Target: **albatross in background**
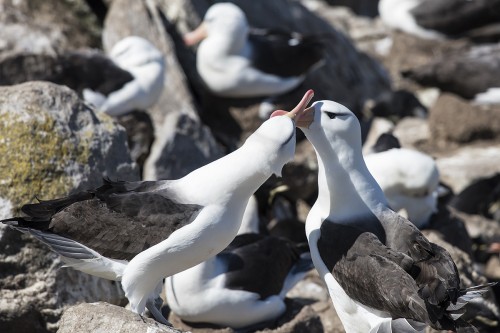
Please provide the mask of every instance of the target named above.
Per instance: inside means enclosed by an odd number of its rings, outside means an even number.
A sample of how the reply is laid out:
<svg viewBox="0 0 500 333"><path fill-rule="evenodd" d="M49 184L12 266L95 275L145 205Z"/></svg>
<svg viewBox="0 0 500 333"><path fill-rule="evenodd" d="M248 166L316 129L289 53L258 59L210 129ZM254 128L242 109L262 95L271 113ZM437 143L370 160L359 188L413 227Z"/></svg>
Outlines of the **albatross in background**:
<svg viewBox="0 0 500 333"><path fill-rule="evenodd" d="M313 266L310 256L307 243L296 244L286 239L259 233L259 220L257 202L253 196L249 200L241 226L236 237L227 248L214 257L196 266L168 278L165 283L168 304L172 311L187 322L208 323L237 329L261 324L276 319L286 311L284 299L286 294Z"/></svg>
<svg viewBox="0 0 500 333"><path fill-rule="evenodd" d="M187 45L193 45L201 41L197 51L197 70L210 91L219 96L240 98L247 97L256 97L276 95L290 91L295 88L302 82L307 71L321 60L323 56L323 46L318 38L303 36L297 33L291 34L283 31L255 30L251 33L245 14L239 7L231 3L218 3L211 6L205 14L202 24L195 30L186 34L183 39Z"/></svg>
<svg viewBox="0 0 500 333"><path fill-rule="evenodd" d="M469 34L476 38L480 38L482 34L486 35L490 34L487 30L482 33L478 29L487 25L498 23L500 19L500 0L386 0L380 0L378 7L380 16L383 22L390 27L399 29L407 33L428 39L437 39L444 38L448 36L457 37L463 36Z"/></svg>
<svg viewBox="0 0 500 333"><path fill-rule="evenodd" d="M166 64L162 53L149 41L139 36L128 36L114 45L109 55L109 57L117 66L130 73L132 79L124 83L120 88L113 91L105 92L101 92L90 89L83 89L83 95L85 100L96 107L99 110L113 116L119 116L137 109L146 110L155 104L163 90Z"/></svg>
<svg viewBox="0 0 500 333"><path fill-rule="evenodd" d="M467 290L461 289L457 269L448 252L427 240L413 224L390 209L384 194L367 169L361 151L361 134L359 121L352 112L340 104L330 101L318 101L303 114L314 119L309 128L303 128L303 132L315 148L318 160L318 197L306 220L306 231L314 264L327 286L334 305L347 333L386 332L419 332L428 325L436 329L447 329L459 332L478 332L475 328L460 318L466 303L481 294L485 286L474 287Z"/></svg>
<svg viewBox="0 0 500 333"><path fill-rule="evenodd" d="M369 171L375 179L383 191L391 208L396 212L405 211L406 217L420 229L428 225L431 215L437 212L439 177L439 173L436 163L430 156L415 150L404 148L395 148L382 152L365 155L364 158Z"/></svg>
<svg viewBox="0 0 500 333"><path fill-rule="evenodd" d="M203 262L226 248L238 232L246 205L250 197L266 179L274 173L279 175L284 164L293 159L295 147L295 118L301 114L313 96L313 90L308 90L300 102L288 116L275 116L263 123L245 142L239 149L177 180L126 182L116 182L106 181L103 186L95 190L73 194L67 197L23 206L22 210L28 217L16 217L1 221L17 229L31 234L62 256L62 260L69 266L86 273L109 279L120 281L133 311L142 315L146 306L159 322L168 323L155 307L153 303L161 290L163 278L173 275Z"/></svg>

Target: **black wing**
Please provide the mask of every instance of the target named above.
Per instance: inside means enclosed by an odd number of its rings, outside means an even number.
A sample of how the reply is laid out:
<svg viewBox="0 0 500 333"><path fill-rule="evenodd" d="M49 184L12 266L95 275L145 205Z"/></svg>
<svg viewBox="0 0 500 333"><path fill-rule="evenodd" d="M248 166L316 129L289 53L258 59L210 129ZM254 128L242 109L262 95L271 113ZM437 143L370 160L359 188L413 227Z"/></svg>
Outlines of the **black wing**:
<svg viewBox="0 0 500 333"><path fill-rule="evenodd" d="M100 253L101 255L115 259L131 259L140 252L158 243L167 238L176 230L192 221L203 207L196 205L178 203L172 198L173 194L165 190L156 190L167 181L153 182L116 182L106 181L103 186L94 191L78 193L65 198L48 201L43 201L37 204L26 205L21 209L29 216L25 218L14 218L6 221L17 221L18 226L42 230L54 233L76 241Z"/></svg>

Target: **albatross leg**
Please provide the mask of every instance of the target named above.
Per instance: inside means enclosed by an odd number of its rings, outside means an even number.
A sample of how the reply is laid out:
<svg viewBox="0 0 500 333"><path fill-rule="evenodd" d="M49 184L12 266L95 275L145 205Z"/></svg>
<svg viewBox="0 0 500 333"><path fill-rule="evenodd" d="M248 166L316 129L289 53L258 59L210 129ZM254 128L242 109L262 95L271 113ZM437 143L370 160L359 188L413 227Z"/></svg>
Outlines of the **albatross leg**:
<svg viewBox="0 0 500 333"><path fill-rule="evenodd" d="M160 307L163 302L162 301L158 302L157 303L157 301L159 297L158 298L154 300L150 299L146 302L146 307L154 318L155 318L155 320L163 324L168 326L173 327L173 326L162 314L156 304L159 303Z"/></svg>

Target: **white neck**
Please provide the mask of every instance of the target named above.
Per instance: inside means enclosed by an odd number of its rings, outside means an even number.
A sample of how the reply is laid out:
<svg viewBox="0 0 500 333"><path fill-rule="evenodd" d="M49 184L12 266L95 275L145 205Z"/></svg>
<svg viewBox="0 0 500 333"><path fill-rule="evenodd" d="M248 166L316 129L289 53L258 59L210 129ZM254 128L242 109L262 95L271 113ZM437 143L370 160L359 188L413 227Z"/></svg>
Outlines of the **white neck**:
<svg viewBox="0 0 500 333"><path fill-rule="evenodd" d="M341 142L340 139L335 144L335 149L328 147L318 147L316 151L318 162L318 198L315 204L318 213L323 219L327 217L338 221L342 221L353 217L353 212L357 215L365 215L371 213L375 213L383 207L387 207L387 202L383 193L380 187L369 172L367 168L361 153L361 147L356 147L348 146L347 142ZM322 150L320 155L318 150Z"/></svg>
<svg viewBox="0 0 500 333"><path fill-rule="evenodd" d="M218 203L222 204L231 201L238 201L243 200L245 205L249 198L258 188L272 173L271 168L263 168L264 161L259 158L263 153L255 150L259 148L252 145L245 145L237 150L207 165L192 172L179 180L172 182L171 186L179 194L178 198L183 202L203 205L207 205L213 203ZM207 190L213 193L209 196L205 195Z"/></svg>

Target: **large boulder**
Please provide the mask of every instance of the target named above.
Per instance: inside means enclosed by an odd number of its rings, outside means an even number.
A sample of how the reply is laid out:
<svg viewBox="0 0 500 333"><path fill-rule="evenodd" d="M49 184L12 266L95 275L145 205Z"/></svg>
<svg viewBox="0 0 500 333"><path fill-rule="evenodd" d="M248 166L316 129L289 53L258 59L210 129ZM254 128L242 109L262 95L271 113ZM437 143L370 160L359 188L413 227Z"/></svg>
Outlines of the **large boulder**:
<svg viewBox="0 0 500 333"><path fill-rule="evenodd" d="M168 327L159 323L152 319L143 317L121 307L99 302L100 303L81 304L71 307L66 311L61 319L61 324L58 333L90 333L97 332L130 333L182 333L182 331Z"/></svg>
<svg viewBox="0 0 500 333"><path fill-rule="evenodd" d="M447 141L464 144L480 139L500 139L500 106L490 105L473 105L456 95L444 93L440 96L433 107L431 108L429 122L431 134L434 140L441 141Z"/></svg>
<svg viewBox="0 0 500 333"><path fill-rule="evenodd" d="M104 175L113 179L139 180L138 168L130 158L125 131L107 116L96 114L79 99L75 92L66 87L44 82L30 82L24 84L0 88L0 152L2 156L0 163L0 185L1 219L19 214L21 205L39 199L51 199L100 185ZM60 260L43 245L31 238L2 225L0 232L0 261L0 332L54 332L63 310L66 306L80 302L102 300L117 304L123 303L124 297L118 283L96 278L61 266Z"/></svg>

